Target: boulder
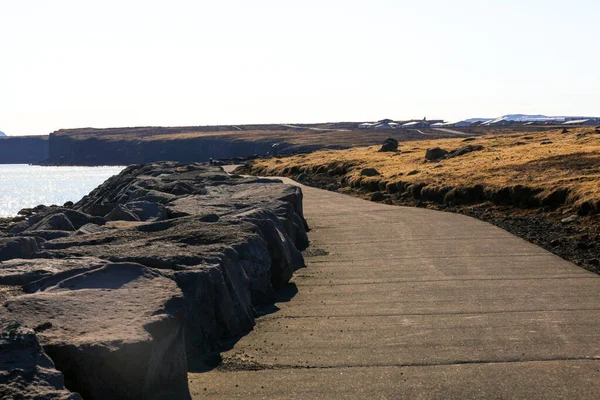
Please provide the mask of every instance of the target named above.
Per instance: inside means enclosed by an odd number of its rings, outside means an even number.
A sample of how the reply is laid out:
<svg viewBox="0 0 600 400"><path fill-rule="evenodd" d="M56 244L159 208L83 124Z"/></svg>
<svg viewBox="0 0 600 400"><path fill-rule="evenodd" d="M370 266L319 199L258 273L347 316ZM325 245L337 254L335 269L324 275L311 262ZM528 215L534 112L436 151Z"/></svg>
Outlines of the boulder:
<svg viewBox="0 0 600 400"><path fill-rule="evenodd" d="M139 217L130 210L124 205L118 204L112 211L104 216L104 219L108 221L117 221L121 220L128 221L140 221Z"/></svg>
<svg viewBox="0 0 600 400"><path fill-rule="evenodd" d="M66 389L63 375L57 371L53 362L41 347L33 330L14 323L10 326L4 326L0 335L0 399L31 399L48 400L52 399L63 400L80 400L81 396Z"/></svg>
<svg viewBox="0 0 600 400"><path fill-rule="evenodd" d="M381 174L374 168L365 168L360 171L360 176L361 176L371 177L376 176Z"/></svg>
<svg viewBox="0 0 600 400"><path fill-rule="evenodd" d="M371 201L378 202L384 201L386 197L384 193L382 192L375 192L371 195L370 199Z"/></svg>
<svg viewBox="0 0 600 400"><path fill-rule="evenodd" d="M149 190L144 195L135 197L135 200L142 201L158 203L167 203L177 198L174 194L167 193L154 190Z"/></svg>
<svg viewBox="0 0 600 400"><path fill-rule="evenodd" d="M147 201L133 201L125 204L125 207L132 213L141 221L158 221L163 220L167 218L167 210L163 205L159 203L155 203Z"/></svg>
<svg viewBox="0 0 600 400"><path fill-rule="evenodd" d="M73 231L88 223L95 223L100 225L104 225L104 219L92 216L81 212L61 207L47 207L41 208L37 207L27 214L27 220L20 222L11 228L11 233L16 234L26 231Z"/></svg>
<svg viewBox="0 0 600 400"><path fill-rule="evenodd" d="M398 151L398 140L393 138L387 138L384 143L380 149L379 152L394 152Z"/></svg>
<svg viewBox="0 0 600 400"><path fill-rule="evenodd" d="M56 366L64 374L67 387L79 393L86 399L147 398L151 399L166 398L186 399L190 398L187 386L187 362L184 344L181 293L175 282L148 268L135 264L124 263L107 265L65 278L52 286L34 293L9 299L0 312L0 322L39 327L38 337L47 354L53 359Z"/></svg>
<svg viewBox="0 0 600 400"><path fill-rule="evenodd" d="M71 234L75 236L85 235L103 232L107 230L107 228L91 223L90 223L83 226L75 232Z"/></svg>
<svg viewBox="0 0 600 400"><path fill-rule="evenodd" d="M443 149L439 147L433 147L435 148L430 148L426 150L425 158L431 161L435 161L444 158L448 152L448 151Z"/></svg>
<svg viewBox="0 0 600 400"><path fill-rule="evenodd" d="M480 151L484 149L484 147L480 145L469 145L453 150L450 152L444 157L448 158L452 158L460 156L476 151Z"/></svg>
<svg viewBox="0 0 600 400"><path fill-rule="evenodd" d="M33 237L6 237L4 238L0 238L0 261L8 260L16 258L30 258L39 250L38 241Z"/></svg>
<svg viewBox="0 0 600 400"><path fill-rule="evenodd" d="M56 213L45 217L39 222L26 229L26 231L48 230L71 231L75 231L76 229L68 218L64 213Z"/></svg>
<svg viewBox="0 0 600 400"><path fill-rule="evenodd" d="M104 225L105 221L103 218L87 214L80 211L68 209L61 211L65 214L76 230L87 224Z"/></svg>

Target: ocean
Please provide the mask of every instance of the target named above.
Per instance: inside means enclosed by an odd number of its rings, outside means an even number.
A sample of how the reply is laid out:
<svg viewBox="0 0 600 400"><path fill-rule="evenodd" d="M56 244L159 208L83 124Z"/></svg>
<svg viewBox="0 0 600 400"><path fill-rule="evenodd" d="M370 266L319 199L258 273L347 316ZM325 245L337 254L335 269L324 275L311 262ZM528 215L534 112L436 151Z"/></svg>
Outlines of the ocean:
<svg viewBox="0 0 600 400"><path fill-rule="evenodd" d="M101 167L65 167L35 166L24 164L10 164L4 165L0 164L0 217L7 217L16 216L19 210L36 206L40 204L49 205L55 204L62 205L68 201L76 202L110 177L121 172L125 167L121 166Z"/></svg>

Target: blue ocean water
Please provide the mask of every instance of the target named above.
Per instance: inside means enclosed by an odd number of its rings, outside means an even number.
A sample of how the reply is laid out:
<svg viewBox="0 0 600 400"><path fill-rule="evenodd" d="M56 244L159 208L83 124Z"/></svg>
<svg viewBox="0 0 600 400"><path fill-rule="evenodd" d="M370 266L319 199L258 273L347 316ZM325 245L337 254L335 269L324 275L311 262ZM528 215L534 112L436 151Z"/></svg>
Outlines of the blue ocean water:
<svg viewBox="0 0 600 400"><path fill-rule="evenodd" d="M120 166L102 167L57 167L35 166L23 164L0 165L0 217L15 216L19 210L41 204L49 205L54 204L61 205L68 201L76 202L110 177L119 173L125 168Z"/></svg>

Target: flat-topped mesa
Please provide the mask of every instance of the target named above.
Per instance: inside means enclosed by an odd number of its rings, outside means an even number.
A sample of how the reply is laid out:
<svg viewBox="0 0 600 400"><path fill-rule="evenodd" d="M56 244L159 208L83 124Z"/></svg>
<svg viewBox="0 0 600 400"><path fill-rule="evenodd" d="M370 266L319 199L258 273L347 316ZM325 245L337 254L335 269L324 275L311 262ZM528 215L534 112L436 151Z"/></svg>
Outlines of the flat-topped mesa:
<svg viewBox="0 0 600 400"><path fill-rule="evenodd" d="M305 265L301 252L308 244L300 189L277 181L228 175L220 167L162 162L153 164L130 166L98 187L71 208L57 207L41 208L26 220L14 225L8 236L0 240L0 254L0 323L5 333L20 327L33 329L43 349L64 376L66 388L88 399L121 398L189 398L186 361L189 356L220 350L222 341L237 338L253 328L257 305L272 302L277 288L288 283L294 271ZM0 395L37 390L36 381L11 381L11 366L3 366L0 376Z"/></svg>

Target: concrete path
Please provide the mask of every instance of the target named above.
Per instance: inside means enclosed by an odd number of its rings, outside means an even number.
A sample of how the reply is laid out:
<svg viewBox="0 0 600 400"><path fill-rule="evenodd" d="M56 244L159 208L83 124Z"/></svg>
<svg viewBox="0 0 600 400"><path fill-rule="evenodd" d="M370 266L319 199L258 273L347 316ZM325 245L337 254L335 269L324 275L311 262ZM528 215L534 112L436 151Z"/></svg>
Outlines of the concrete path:
<svg viewBox="0 0 600 400"><path fill-rule="evenodd" d="M305 214L311 228L311 247L306 253L307 268L299 271L294 279L298 292L290 301L277 303L279 311L260 318L254 331L240 340L233 349L223 354L227 368L218 368L207 373L189 374L194 398L233 399L468 399L472 398L525 399L600 399L600 278L496 227L464 216L421 209L382 205L303 186L305 197Z"/></svg>

